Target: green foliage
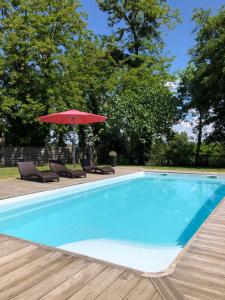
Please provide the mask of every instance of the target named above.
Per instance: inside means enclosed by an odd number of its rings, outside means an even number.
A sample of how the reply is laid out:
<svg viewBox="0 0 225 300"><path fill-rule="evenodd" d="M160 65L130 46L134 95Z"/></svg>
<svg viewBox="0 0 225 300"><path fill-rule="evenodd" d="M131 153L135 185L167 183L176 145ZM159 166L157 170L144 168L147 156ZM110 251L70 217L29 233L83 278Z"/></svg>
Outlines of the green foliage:
<svg viewBox="0 0 225 300"><path fill-rule="evenodd" d="M79 61L81 45L81 37L84 33L84 24L80 15L77 11L79 4L77 0L66 0L62 2L42 0L40 1L26 0L12 1L0 0L0 108L1 106L0 114L1 126L6 132L6 143L17 145L39 145L43 144L49 133L49 125L41 125L34 120L37 116L61 110L72 107L80 108L84 105L80 89L75 80L71 80L71 68L67 67L75 63L68 59L71 49L77 53L77 59Z"/></svg>
<svg viewBox="0 0 225 300"><path fill-rule="evenodd" d="M116 124L122 131L128 135L134 135L145 143L148 139L158 135L165 134L171 127L174 122L174 118L176 110L176 103L175 99L168 90L156 79L151 80L151 84L145 85L140 84L135 90L125 89L121 94L116 96L109 107L109 113L110 117L109 124Z"/></svg>
<svg viewBox="0 0 225 300"><path fill-rule="evenodd" d="M201 153L200 153L201 155L218 156L225 156L225 146L223 144L219 144L211 143L209 144L203 143L201 149Z"/></svg>
<svg viewBox="0 0 225 300"><path fill-rule="evenodd" d="M188 136L186 132L181 132L180 134L178 133L175 134L172 139L168 141L167 149L166 154L173 162L177 162L174 164L181 165L185 165L187 160L190 155L194 155L195 151L195 143L190 141Z"/></svg>
<svg viewBox="0 0 225 300"><path fill-rule="evenodd" d="M195 153L196 144L193 140L192 142L185 131L180 133L172 133L168 138L163 140L159 139L155 141L152 148L151 157L148 164L159 165L174 165L185 166L190 165L191 159Z"/></svg>
<svg viewBox="0 0 225 300"><path fill-rule="evenodd" d="M132 162L144 164L148 157L154 140L170 135L172 126L177 120L177 100L165 84L174 78L168 74L168 66L170 59L162 56L163 43L161 37L161 31L163 27L170 26L178 20L177 12L172 10L165 1L158 0L122 1L98 1L101 9L109 13L109 22L116 30L116 36L104 37L99 38L86 30L82 15L78 10L79 4L77 0L53 1L42 0L38 1L29 0L7 1L0 0L0 106L0 129L5 131L7 144L18 145L42 145L49 141L62 145L68 138L68 126L39 124L35 119L39 115L75 108L108 115L108 124L94 124L87 128L79 127L79 142L83 149L87 144L87 140L91 140L89 149L94 143L98 148L98 152L107 160L110 149L116 150L119 161L122 156L127 158L127 163Z"/></svg>
<svg viewBox="0 0 225 300"><path fill-rule="evenodd" d="M116 128L120 129L116 133L123 135L127 141L130 141L130 149L127 150L133 158L132 162L143 164L147 159L149 155L152 142L156 138L169 135L171 128L175 121L177 114L177 100L168 89L166 86L162 76L151 75L148 68L137 68L139 69L123 71L120 77L120 88L118 92L105 107L105 111L110 117L108 123L108 131Z"/></svg>
<svg viewBox="0 0 225 300"><path fill-rule="evenodd" d="M196 59L196 66L201 69L202 77L202 81L204 85L204 91L207 95L210 106L211 112L210 122L213 126L213 131L209 138L214 141L224 141L225 133L225 105L224 103L225 95L225 27L225 5L219 11L217 15L210 15L209 11L198 10L193 17L198 24L197 39L196 47L192 50L192 54Z"/></svg>
<svg viewBox="0 0 225 300"><path fill-rule="evenodd" d="M109 118L107 127L103 129L99 132L100 140L99 144L101 155L105 146L109 152L112 148L118 152L118 158L120 161L120 155L126 158L126 163L135 163L143 164L148 158L151 149L152 141L159 136L165 136L171 131L171 127L177 118L177 101L170 92L166 86L166 82L172 80L172 76L169 76L167 69L170 60L166 57L162 57L163 42L161 38L161 27L174 25L178 19L178 12L172 10L165 1L159 1L155 0L149 1L144 0L138 1L129 0L125 1L98 0L99 7L108 14L109 27L113 27L115 34L109 37L104 38L105 46L114 63L114 71L107 81L109 89L105 95L105 100L101 106L101 112L107 114ZM111 142L107 142L107 137Z"/></svg>
<svg viewBox="0 0 225 300"><path fill-rule="evenodd" d="M163 0L121 0L117 1L111 0L97 0L99 6L103 11L108 13L108 22L109 26L115 28L116 36L117 41L121 42L123 49L128 51L137 55L143 53L155 51L163 46L163 43L161 39L161 26L165 25L170 27L174 25L178 19L178 11L173 9Z"/></svg>
<svg viewBox="0 0 225 300"><path fill-rule="evenodd" d="M225 107L224 103L225 95L225 40L225 7L223 6L215 16L210 10L206 11L199 9L194 12L193 19L196 23L196 27L194 31L196 34L196 40L195 45L190 51L191 57L191 61L187 68L181 77L180 95L184 103L185 110L194 109L198 116L198 123L197 128L199 141L200 141L203 127L210 124L212 127L212 131L208 137L208 141L216 141L223 142L225 135Z"/></svg>

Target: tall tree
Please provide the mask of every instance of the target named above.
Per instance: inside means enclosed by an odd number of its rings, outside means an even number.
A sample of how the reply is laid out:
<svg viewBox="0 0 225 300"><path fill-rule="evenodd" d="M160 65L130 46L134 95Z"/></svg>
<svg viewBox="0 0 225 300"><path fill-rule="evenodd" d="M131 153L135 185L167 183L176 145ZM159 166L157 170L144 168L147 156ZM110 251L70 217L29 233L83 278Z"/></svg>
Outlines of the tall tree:
<svg viewBox="0 0 225 300"><path fill-rule="evenodd" d="M193 130L197 137L196 153L195 154L196 158L195 160L197 166L199 163L199 159L203 137L204 127L208 125L210 116L210 107L209 100L205 92L204 83L202 80L202 76L201 71L192 64L190 64L180 75L180 81L178 91L179 97L183 103L182 108L183 112L182 114L184 119L185 119L192 123L193 127Z"/></svg>
<svg viewBox="0 0 225 300"><path fill-rule="evenodd" d="M162 46L161 31L161 26L171 26L177 21L178 11L171 8L165 0L117 0L119 1L111 0L97 0L99 6L103 11L108 13L108 22L109 26L115 29L116 38L121 44L125 50L138 55L142 52L143 53L155 50Z"/></svg>
<svg viewBox="0 0 225 300"><path fill-rule="evenodd" d="M81 55L80 51L82 35L85 33L85 27L81 15L78 11L79 4L77 0L53 1L41 0L39 1L27 0L10 1L2 0L0 2L0 120L6 134L6 143L16 145L43 145L49 133L49 129L48 125L41 125L35 121L35 118L40 115L75 106L79 108L83 105L82 95L76 80L71 80L71 75L68 65L72 63L68 61L68 53L72 50L76 49L78 60Z"/></svg>
<svg viewBox="0 0 225 300"><path fill-rule="evenodd" d="M176 118L176 101L166 86L167 81L172 80L172 76L169 76L167 68L169 62L169 58L163 56L162 52L164 44L161 35L162 28L167 26L171 27L179 20L178 12L169 6L166 1L156 0L142 0L138 1L130 0L97 0L99 6L104 12L108 13L108 20L109 26L113 28L114 32L108 39L108 48L114 60L117 64L117 68L111 78L111 82L115 82L110 94L111 99L104 106L110 117L108 131L117 135L118 140L122 140L126 141L126 156L131 157L131 162L135 161L142 164L146 161L151 148L152 140L158 135L165 135L167 134ZM115 143L110 146L116 150L117 146ZM110 135L112 141L115 139ZM166 110L161 110L163 106ZM163 127L162 119L165 125Z"/></svg>
<svg viewBox="0 0 225 300"><path fill-rule="evenodd" d="M69 54L71 64L68 65L72 78L75 78L80 88L82 97L84 99L87 110L97 114L103 113L103 108L110 98L112 90L116 85L117 81L113 79L115 71L119 68L111 54L110 50L106 48L102 40L93 34L89 33L84 42L82 49L82 55L78 61L77 58L77 51L71 51ZM84 152L90 142L90 136L94 137L96 147L98 144L98 134L105 125L105 124L94 123L88 127L86 126L85 130L80 127L79 134L80 145Z"/></svg>
<svg viewBox="0 0 225 300"><path fill-rule="evenodd" d="M115 131L116 128L119 128L118 133L124 136L124 139L128 140L130 144L128 151L128 155L132 158L130 162L141 164L143 164L148 160L153 141L160 137L165 137L170 134L172 125L177 121L177 109L178 103L176 98L166 85L167 77L163 77L162 74L156 75L154 74L154 70L150 70L148 66L141 65L143 66L141 67L126 71L124 70L116 75L118 79L117 89L117 93L112 97L110 102L104 107L110 117L108 122L111 130Z"/></svg>
<svg viewBox="0 0 225 300"><path fill-rule="evenodd" d="M212 15L212 11L199 9L194 11L193 19L196 23L196 27L194 31L196 35L195 42L195 46L190 50L191 60L189 65L181 77L180 92L181 97L184 102L185 109L194 109L198 116L196 129L198 137L198 142L196 154L196 163L198 163L199 156L201 145L203 128L207 125L212 125L212 132L208 136L208 140L215 141L224 141L225 133L225 75L224 71L225 67L225 11L225 7L223 6L216 15Z"/></svg>
<svg viewBox="0 0 225 300"><path fill-rule="evenodd" d="M213 130L208 139L215 141L224 141L225 133L225 56L225 6L222 6L216 15L212 15L212 11L197 10L193 17L197 25L196 32L197 30L196 44L191 52L193 59L196 63L196 68L201 72L201 76L204 89L204 93L208 99L210 106L210 122L213 128Z"/></svg>

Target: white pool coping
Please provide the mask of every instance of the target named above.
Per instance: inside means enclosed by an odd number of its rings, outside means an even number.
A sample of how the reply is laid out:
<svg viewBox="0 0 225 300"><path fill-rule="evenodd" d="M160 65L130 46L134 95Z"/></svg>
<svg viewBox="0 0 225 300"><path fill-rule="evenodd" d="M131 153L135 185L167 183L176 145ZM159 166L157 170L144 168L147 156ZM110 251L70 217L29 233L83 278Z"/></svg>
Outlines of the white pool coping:
<svg viewBox="0 0 225 300"><path fill-rule="evenodd" d="M52 199L56 196L65 196L75 192L79 193L82 192L86 192L95 188L97 188L109 185L114 183L126 181L130 179L145 177L145 172L137 172L135 173L109 178L86 183L79 184L73 185L67 187L63 187L46 191L39 192L20 196L12 197L13 198L2 199L0 202L0 210L2 209L6 210L7 206L15 208L17 207L16 203L19 206L36 203L43 202L47 200L45 199L40 199L43 197L48 197L48 201Z"/></svg>
<svg viewBox="0 0 225 300"><path fill-rule="evenodd" d="M40 198L48 196L47 200L51 200L56 196L63 196L68 195L75 192L79 193L80 192L86 192L93 189L109 185L114 183L126 181L130 179L140 178L145 177L161 177L166 178L165 177L177 179L185 179L208 180L213 181L213 179L208 179L208 176L217 176L216 180L220 180L221 183L225 184L225 175L205 174L184 173L164 172L144 171L136 172L131 174L118 176L105 179L98 180L90 182L73 185L66 187L61 187L56 189L52 189L47 191L38 192L34 193L5 199L1 199L0 204L0 210L2 209L7 210L7 206L15 208L17 205L20 206L46 201L46 199L42 199Z"/></svg>

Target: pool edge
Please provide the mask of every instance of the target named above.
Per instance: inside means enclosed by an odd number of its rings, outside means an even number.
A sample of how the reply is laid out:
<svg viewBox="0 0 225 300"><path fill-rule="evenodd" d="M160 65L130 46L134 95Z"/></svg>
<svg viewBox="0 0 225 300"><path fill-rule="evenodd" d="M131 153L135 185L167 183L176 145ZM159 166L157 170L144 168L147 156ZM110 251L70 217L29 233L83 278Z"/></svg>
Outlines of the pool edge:
<svg viewBox="0 0 225 300"><path fill-rule="evenodd" d="M25 241L43 248L48 249L55 251L59 251L68 255L87 259L89 261L95 261L106 264L110 266L113 266L127 270L133 271L134 273L144 277L151 278L158 278L170 275L175 271L177 265L182 258L189 249L194 240L198 237L201 230L203 226L207 223L211 216L215 214L219 207L223 205L225 201L225 197L220 200L220 201L206 219L200 226L193 236L184 247L171 264L164 271L160 272L143 272L139 270L120 265L99 259L73 252L65 250L59 248L38 243L31 241L0 233L3 236L9 237L16 240ZM169 173L171 172L149 171L139 171L128 174L130 175L138 173ZM1 199L0 201L2 201L19 197L31 195L40 193L42 192L36 192L18 196ZM211 175L209 174L190 173L184 172L186 173L176 172L172 172L170 173L185 174ZM92 183L100 181L104 181L106 179L98 179L88 182ZM77 183L79 184L74 184L66 187L77 186L83 185L85 183ZM109 179L117 178L127 176L125 175L119 175L121 176L110 177ZM65 187L57 187L59 188L50 189L49 191L60 189Z"/></svg>

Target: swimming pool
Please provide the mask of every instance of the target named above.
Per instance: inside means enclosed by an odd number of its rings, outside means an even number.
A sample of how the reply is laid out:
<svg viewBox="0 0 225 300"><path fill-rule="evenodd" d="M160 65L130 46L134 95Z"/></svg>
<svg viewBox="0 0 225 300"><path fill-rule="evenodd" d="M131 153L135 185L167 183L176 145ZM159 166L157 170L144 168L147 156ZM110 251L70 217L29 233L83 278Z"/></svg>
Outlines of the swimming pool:
<svg viewBox="0 0 225 300"><path fill-rule="evenodd" d="M204 221L225 195L225 178L212 176L140 172L133 174L99 181L25 196L8 199L0 202L0 233L6 234L43 244L60 248L136 269L145 272L162 272L169 266Z"/></svg>

